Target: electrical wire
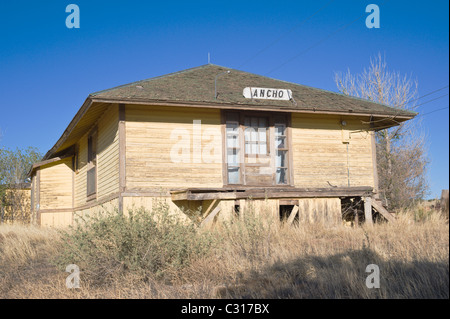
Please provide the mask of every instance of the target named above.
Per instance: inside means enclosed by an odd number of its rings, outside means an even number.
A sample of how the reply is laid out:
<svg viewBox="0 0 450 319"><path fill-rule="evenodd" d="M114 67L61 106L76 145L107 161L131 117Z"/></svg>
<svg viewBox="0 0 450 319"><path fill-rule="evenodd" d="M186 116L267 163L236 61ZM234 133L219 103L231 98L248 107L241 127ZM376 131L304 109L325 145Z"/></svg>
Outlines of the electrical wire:
<svg viewBox="0 0 450 319"><path fill-rule="evenodd" d="M364 121L360 121L364 124L371 124L381 122L388 120L394 120L403 109L399 109L396 114L390 117L374 121L368 121L370 122ZM444 97L449 95L449 93L446 94L435 98L417 105L415 107L421 106L427 104L436 100ZM428 96L439 91L448 87L448 86L442 88L426 94L414 100L418 100L426 96ZM409 103L412 101L408 102Z"/></svg>

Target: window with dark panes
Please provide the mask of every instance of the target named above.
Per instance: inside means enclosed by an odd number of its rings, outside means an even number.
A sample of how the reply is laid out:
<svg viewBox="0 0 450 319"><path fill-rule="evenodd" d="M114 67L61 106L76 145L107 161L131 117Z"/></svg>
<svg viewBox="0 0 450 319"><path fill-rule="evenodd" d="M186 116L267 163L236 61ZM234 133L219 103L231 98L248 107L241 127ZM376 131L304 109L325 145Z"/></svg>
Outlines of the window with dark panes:
<svg viewBox="0 0 450 319"><path fill-rule="evenodd" d="M97 173L96 169L97 159L97 132L95 131L88 136L88 152L87 175L87 196L92 196L96 194L97 182Z"/></svg>

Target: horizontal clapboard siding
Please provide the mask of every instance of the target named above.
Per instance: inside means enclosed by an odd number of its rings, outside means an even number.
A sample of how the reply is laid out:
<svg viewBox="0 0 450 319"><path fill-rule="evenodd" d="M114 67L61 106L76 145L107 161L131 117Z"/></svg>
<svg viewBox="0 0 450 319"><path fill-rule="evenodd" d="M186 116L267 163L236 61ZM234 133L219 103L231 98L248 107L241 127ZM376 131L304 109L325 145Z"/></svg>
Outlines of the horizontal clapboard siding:
<svg viewBox="0 0 450 319"><path fill-rule="evenodd" d="M170 107L142 106L126 106L126 188L131 189L140 189L160 187L165 188L194 187L219 187L223 186L222 177L222 145L220 119L220 111L212 109L194 109ZM187 141L185 145L188 151L187 156L181 157L182 152L176 153L174 158L173 149L182 144L181 140ZM201 120L201 132L194 132L193 125L194 120ZM199 152L194 152L194 141L198 141L201 148Z"/></svg>
<svg viewBox="0 0 450 319"><path fill-rule="evenodd" d="M97 124L97 201L118 191L119 187L119 168L118 170L119 154L118 125L118 105L114 104L109 107L101 117ZM78 141L78 169L75 175L75 199L75 207L84 205L87 201L87 172L88 150L88 132Z"/></svg>
<svg viewBox="0 0 450 319"><path fill-rule="evenodd" d="M68 158L62 161L42 167L41 166L40 179L40 210L47 209L72 208L72 158Z"/></svg>
<svg viewBox="0 0 450 319"><path fill-rule="evenodd" d="M351 120L346 119L347 123L345 127L340 126L340 117L292 114L292 144L295 187L329 187L329 183L336 186L348 186L348 166L350 174L350 186L374 186L372 155L371 136L367 131L355 132L366 128L359 119ZM351 137L348 146L348 159L347 156L347 144L342 142L343 133L343 129L350 132Z"/></svg>
<svg viewBox="0 0 450 319"><path fill-rule="evenodd" d="M118 109L117 105L113 105L104 115L99 122L98 127L97 172L98 198L101 199L105 196L118 191L119 187L119 146L118 123Z"/></svg>
<svg viewBox="0 0 450 319"><path fill-rule="evenodd" d="M75 175L74 186L74 201L75 207L85 204L87 200L87 133L78 141L78 169Z"/></svg>

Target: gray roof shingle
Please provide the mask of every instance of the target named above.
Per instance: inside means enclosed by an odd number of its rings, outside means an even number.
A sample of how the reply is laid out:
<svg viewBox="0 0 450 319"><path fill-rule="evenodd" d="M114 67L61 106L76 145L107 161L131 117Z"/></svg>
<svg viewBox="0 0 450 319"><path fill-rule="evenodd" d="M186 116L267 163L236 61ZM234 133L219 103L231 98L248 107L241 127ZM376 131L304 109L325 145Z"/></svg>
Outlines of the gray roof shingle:
<svg viewBox="0 0 450 319"><path fill-rule="evenodd" d="M210 103L239 106L255 106L278 109L289 109L320 112L359 113L373 115L387 115L407 117L413 118L417 113L406 110L391 107L359 98L350 97L342 94L270 78L242 71L211 64L205 65L186 70L128 84L90 94L91 98L98 99L129 101L196 103L206 104ZM286 89L292 90L294 101L254 99L248 99L243 96L244 87L256 87ZM218 74L228 71L231 73L219 77L217 81L217 99L215 99L215 79Z"/></svg>

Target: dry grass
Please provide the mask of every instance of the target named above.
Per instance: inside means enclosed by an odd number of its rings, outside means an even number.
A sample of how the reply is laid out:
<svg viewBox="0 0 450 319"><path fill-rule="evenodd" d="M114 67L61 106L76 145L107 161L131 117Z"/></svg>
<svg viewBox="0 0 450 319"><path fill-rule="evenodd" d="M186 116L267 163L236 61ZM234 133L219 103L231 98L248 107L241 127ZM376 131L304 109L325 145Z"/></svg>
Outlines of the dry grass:
<svg viewBox="0 0 450 319"><path fill-rule="evenodd" d="M196 257L182 270L178 269L167 278L144 277L131 271L114 274L107 282L98 283L81 273L81 289L67 289L65 285L67 273L53 265L53 261L64 245L58 232L51 229L13 225L0 225L0 298L449 298L449 222L435 212L418 220L413 210L399 215L396 224L378 224L371 228L338 226L331 228L316 224L291 227L284 225L272 225L251 216L217 228L213 232L214 244L209 252L201 257ZM364 283L368 275L365 271L367 264L376 264L380 267L381 289L368 289Z"/></svg>

